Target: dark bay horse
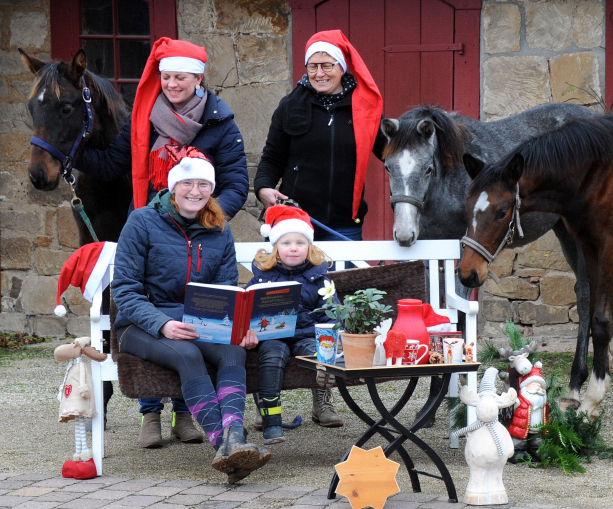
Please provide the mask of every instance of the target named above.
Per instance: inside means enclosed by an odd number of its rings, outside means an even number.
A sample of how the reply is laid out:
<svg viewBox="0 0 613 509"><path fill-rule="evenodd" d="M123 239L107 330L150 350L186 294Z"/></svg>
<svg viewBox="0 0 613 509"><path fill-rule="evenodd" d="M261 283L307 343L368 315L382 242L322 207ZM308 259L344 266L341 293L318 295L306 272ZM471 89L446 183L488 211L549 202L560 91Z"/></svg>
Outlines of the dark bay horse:
<svg viewBox="0 0 613 509"><path fill-rule="evenodd" d="M524 142L499 161L488 165L468 155L464 157L465 167L474 180L469 189L466 205L468 230L466 244L459 272L462 283L473 287L482 284L486 275L489 255L493 254L509 232L520 227L525 213L544 212L558 214L583 250L590 288L590 321L594 350L594 359L592 375L579 410L594 417L610 383L609 346L613 329L613 114L594 118L574 121Z"/></svg>
<svg viewBox="0 0 613 509"><path fill-rule="evenodd" d="M465 204L470 178L464 169L463 156L465 152L486 162L493 162L524 140L555 128L571 120L579 118L592 118L597 115L586 107L570 104L548 104L533 108L503 120L484 122L426 105L412 109L397 119L383 119L381 128L389 140L384 155L385 165L390 181L391 201L394 211L394 238L401 245L411 246L417 239L459 239L465 234L467 226ZM560 242L566 259L577 277L576 290L580 320L576 354L571 373L570 390L566 403L578 408L580 401L579 391L588 376L587 359L589 332L589 287L581 250L558 216L549 213L527 215L523 220L524 238L515 237L512 247L524 245L535 240L552 228ZM458 294L467 297L471 291L458 286Z"/></svg>
<svg viewBox="0 0 613 509"><path fill-rule="evenodd" d="M33 135L67 155L80 137L87 114L83 82L91 93L91 108L93 116L92 132L76 147L75 158L86 143L90 148L105 149L121 130L129 115L129 109L121 96L110 82L86 70L86 54L82 49L77 52L70 63L61 61L44 62L19 49L23 59L35 77L35 82L27 104L33 121ZM76 171L74 189L79 198L99 240L116 241L127 218L128 209L132 198L131 178L127 177L105 182ZM60 181L64 162L37 145L32 143L28 168L29 178L35 188L46 191L54 191ZM93 239L81 217L75 212L79 233L80 245L91 243Z"/></svg>

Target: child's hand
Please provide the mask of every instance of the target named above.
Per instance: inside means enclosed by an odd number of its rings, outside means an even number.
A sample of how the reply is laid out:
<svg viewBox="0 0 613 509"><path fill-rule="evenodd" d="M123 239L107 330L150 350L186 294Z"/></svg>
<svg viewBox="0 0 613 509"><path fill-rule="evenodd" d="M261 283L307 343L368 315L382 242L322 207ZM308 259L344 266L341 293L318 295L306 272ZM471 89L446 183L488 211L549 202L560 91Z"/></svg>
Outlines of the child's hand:
<svg viewBox="0 0 613 509"><path fill-rule="evenodd" d="M173 340L194 340L198 338L198 334L193 331L195 331L195 327L189 324L174 320L170 320L163 325L160 331L166 338Z"/></svg>
<svg viewBox="0 0 613 509"><path fill-rule="evenodd" d="M255 347L256 347L259 342L257 335L253 329L249 329L246 334L239 346L241 346L246 349L251 349Z"/></svg>

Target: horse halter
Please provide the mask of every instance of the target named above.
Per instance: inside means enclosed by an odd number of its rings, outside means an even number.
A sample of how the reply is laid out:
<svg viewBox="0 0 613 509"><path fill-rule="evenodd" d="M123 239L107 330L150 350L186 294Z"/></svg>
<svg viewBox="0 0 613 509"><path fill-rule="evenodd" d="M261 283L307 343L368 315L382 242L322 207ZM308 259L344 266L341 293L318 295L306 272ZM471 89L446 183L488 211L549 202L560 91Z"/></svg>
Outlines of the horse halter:
<svg viewBox="0 0 613 509"><path fill-rule="evenodd" d="M522 239L524 236L523 231L521 227L519 211L521 204L521 199L519 193L519 183L516 184L516 193L515 202L512 213L512 217L507 232L493 255L481 244L477 241L467 236L462 237L460 243L463 248L467 246L471 248L481 255L488 263L488 267L490 265L505 246L512 243L515 231L515 226L517 225L519 235Z"/></svg>
<svg viewBox="0 0 613 509"><path fill-rule="evenodd" d="M83 86L82 92L82 96L86 109L84 116L82 129L80 134L75 141L69 154L67 155L46 141L36 136L31 137L30 144L38 146L49 153L55 158L62 162L63 169L62 176L67 183L71 185L76 181L71 173L73 168L73 159L82 142L88 138L93 130L93 113L91 105L91 93L86 84L84 76L81 77Z"/></svg>

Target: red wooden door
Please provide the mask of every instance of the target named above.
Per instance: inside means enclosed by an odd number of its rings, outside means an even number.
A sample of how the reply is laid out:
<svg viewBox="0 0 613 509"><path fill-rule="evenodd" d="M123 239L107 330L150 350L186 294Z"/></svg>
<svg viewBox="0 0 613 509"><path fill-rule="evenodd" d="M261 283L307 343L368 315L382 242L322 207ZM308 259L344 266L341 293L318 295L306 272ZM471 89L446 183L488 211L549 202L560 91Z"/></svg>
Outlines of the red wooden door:
<svg viewBox="0 0 613 509"><path fill-rule="evenodd" d="M476 118L479 116L479 44L481 0L292 0L293 38L293 73L295 82L304 74L304 51L307 40L317 31L336 29L342 30L359 52L369 69L383 96L385 117L397 118L411 108L424 103L432 104ZM367 175L365 196L370 208L364 226L364 238L370 240L392 239L393 214L389 201L389 183L382 163L372 155Z"/></svg>

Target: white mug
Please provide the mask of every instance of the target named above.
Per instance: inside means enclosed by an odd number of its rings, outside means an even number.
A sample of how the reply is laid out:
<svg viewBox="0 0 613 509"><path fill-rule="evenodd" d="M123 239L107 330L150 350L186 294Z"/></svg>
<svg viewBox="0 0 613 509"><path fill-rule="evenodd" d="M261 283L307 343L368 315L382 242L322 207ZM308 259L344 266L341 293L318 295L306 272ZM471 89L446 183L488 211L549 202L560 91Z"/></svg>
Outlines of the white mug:
<svg viewBox="0 0 613 509"><path fill-rule="evenodd" d="M422 344L417 340L412 339L407 339L403 357L402 361L402 365L417 365L423 358L428 352L428 345ZM419 353L419 349L423 347L424 351L422 355L418 357Z"/></svg>
<svg viewBox="0 0 613 509"><path fill-rule="evenodd" d="M343 352L337 353L339 346L339 335L340 329L333 330L334 324L315 324L315 333L317 361L323 364L335 365L337 360L343 356Z"/></svg>
<svg viewBox="0 0 613 509"><path fill-rule="evenodd" d="M463 362L464 341L463 337L451 336L443 339L444 352L445 364L459 363Z"/></svg>

